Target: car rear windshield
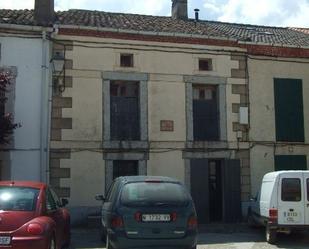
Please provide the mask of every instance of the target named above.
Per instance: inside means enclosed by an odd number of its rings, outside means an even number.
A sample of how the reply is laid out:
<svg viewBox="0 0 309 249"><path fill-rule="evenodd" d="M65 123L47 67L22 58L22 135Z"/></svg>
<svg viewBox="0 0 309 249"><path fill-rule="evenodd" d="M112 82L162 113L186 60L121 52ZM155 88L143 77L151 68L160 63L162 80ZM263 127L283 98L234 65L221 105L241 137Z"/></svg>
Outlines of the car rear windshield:
<svg viewBox="0 0 309 249"><path fill-rule="evenodd" d="M33 211L35 210L37 198L39 193L39 189L24 187L8 187L0 186L0 210L9 211Z"/></svg>
<svg viewBox="0 0 309 249"><path fill-rule="evenodd" d="M183 186L177 183L163 182L156 183L148 182L138 182L134 183L129 183L125 185L122 191L121 197L121 201L124 205L131 206L129 205L140 206L158 206L171 205L182 206L187 205L188 201L189 201L189 197Z"/></svg>

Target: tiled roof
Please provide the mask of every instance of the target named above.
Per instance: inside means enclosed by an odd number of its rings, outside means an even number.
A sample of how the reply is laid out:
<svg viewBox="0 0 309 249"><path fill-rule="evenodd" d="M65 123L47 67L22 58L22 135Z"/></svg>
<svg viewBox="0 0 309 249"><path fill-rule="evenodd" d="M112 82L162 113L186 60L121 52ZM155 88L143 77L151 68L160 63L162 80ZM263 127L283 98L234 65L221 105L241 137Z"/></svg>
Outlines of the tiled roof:
<svg viewBox="0 0 309 249"><path fill-rule="evenodd" d="M309 35L309 28L292 28L290 29L294 30L305 33Z"/></svg>
<svg viewBox="0 0 309 249"><path fill-rule="evenodd" d="M241 40L239 41L258 42L273 44L280 44L288 46L309 46L309 36L308 32L303 32L307 29L298 29L262 26L242 24L228 23L201 20L196 23L193 19L185 20L176 20L170 17L131 14L117 13L112 13L100 11L78 10L70 10L57 12L57 21L62 25L73 25L89 27L108 28L135 31L178 33L192 35L201 35L207 37L212 37ZM2 9L0 12L0 23L27 25L35 25L33 14L33 10L10 10Z"/></svg>

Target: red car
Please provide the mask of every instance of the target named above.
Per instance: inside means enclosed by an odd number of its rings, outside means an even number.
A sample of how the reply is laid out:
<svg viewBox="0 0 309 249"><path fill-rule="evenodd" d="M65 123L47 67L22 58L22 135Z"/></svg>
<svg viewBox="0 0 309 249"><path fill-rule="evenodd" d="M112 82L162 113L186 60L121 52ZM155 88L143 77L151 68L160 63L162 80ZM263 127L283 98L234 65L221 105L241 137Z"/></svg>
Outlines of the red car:
<svg viewBox="0 0 309 249"><path fill-rule="evenodd" d="M63 207L69 202L65 199L59 200L56 194L50 187L43 183L35 182L9 181L0 181L0 248L11 249L60 249L69 245L70 241L70 217L69 212Z"/></svg>

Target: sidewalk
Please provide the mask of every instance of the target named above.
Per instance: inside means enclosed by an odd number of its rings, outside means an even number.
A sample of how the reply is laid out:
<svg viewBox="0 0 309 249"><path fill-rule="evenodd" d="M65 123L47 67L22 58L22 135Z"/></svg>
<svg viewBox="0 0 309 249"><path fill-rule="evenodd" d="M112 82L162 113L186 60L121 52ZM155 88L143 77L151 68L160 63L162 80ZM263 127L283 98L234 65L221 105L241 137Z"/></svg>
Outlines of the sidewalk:
<svg viewBox="0 0 309 249"><path fill-rule="evenodd" d="M287 235L282 234L278 235L278 241L277 245L271 245L265 242L264 229L252 229L247 227L246 224L209 224L211 225L200 226L198 238L198 249L272 249L309 249L309 233L298 233ZM104 249L105 245L100 239L99 230L95 228L80 227L78 228L72 228L72 241L70 249Z"/></svg>
<svg viewBox="0 0 309 249"><path fill-rule="evenodd" d="M210 223L212 224L199 225L198 229L199 233L256 233L257 229L255 228L250 228L247 223Z"/></svg>
<svg viewBox="0 0 309 249"><path fill-rule="evenodd" d="M211 224L207 225L199 226L199 233L198 238L199 244L207 244L209 243L214 245L218 243L229 243L229 241L240 242L249 241L247 240L256 241L262 241L263 237L254 229L250 229L246 224ZM72 237L72 243L70 249L98 249L105 248L105 244L100 240L99 228L76 227L71 229Z"/></svg>

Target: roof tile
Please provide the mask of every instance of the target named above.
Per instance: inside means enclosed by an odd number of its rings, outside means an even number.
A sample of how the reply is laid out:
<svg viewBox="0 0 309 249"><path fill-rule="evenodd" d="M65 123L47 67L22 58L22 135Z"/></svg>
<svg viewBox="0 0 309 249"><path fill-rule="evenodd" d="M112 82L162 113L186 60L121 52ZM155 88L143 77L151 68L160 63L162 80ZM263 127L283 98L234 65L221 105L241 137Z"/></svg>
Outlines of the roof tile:
<svg viewBox="0 0 309 249"><path fill-rule="evenodd" d="M119 29L123 30L164 33L180 33L190 35L200 35L209 37L226 38L230 38L242 41L251 42L259 42L271 44L279 44L291 46L309 46L309 29L299 28L291 28L273 27L252 25L220 22L214 21L205 21L201 20L197 22L193 19L183 20L179 20L169 17L131 14L117 13L98 11L82 10L73 9L66 11L62 11L56 12L57 22L63 25L73 25L89 27L106 28ZM14 10L0 9L0 23L24 25L35 25L34 18L34 10Z"/></svg>

